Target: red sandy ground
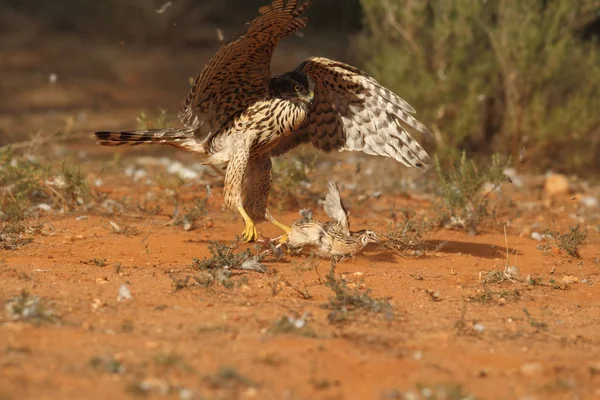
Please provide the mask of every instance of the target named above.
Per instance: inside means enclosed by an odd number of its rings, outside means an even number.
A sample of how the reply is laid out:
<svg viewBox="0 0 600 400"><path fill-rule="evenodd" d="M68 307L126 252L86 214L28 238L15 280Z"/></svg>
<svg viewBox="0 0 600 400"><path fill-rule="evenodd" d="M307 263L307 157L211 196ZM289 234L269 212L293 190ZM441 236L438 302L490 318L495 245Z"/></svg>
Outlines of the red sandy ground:
<svg viewBox="0 0 600 400"><path fill-rule="evenodd" d="M589 237L578 261L561 254L544 255L530 237L531 222L539 222L538 232L553 225L564 233L580 206L568 196L554 203L541 201L540 190L520 193L520 201L513 201L507 238L511 264L519 268L518 281L484 285L480 280L481 272L504 269L507 263L504 234L498 228L473 237L458 231L436 230L426 238L433 245L447 240L446 247L413 260L374 247L336 266L351 287L371 292L373 298L388 298L394 309L393 316L354 311L345 322L330 324L326 305L333 292L322 283L330 262L319 261L316 272L304 257L286 256L281 262L267 261L269 274L245 272L231 279L236 283L231 290L216 284L208 288L190 285L177 290L173 283L197 274L191 259L209 257L208 241L230 242L243 229L238 215L220 210L220 190L215 187L208 214L192 232L177 226L167 226L172 210L162 196L165 210L157 215L129 210L112 214L98 206L77 213L44 215L28 224L50 223L55 229L54 236L34 235L33 242L16 250L0 250L0 305L24 291L38 297L61 318L55 323L36 324L13 320L0 308L0 399L113 399L148 395L154 398L281 399L389 399L445 393L447 399L461 399L469 393L483 399L582 399L600 396L600 322L598 222L589 222ZM81 42L58 44L54 41L26 50L3 51L0 58L5 96L0 121L7 139L20 140L42 128L46 134L66 125L78 132L131 127L140 108L176 110L187 91L187 77L196 74L213 50L139 52L132 48L84 51ZM386 230L392 205L420 209L430 207L428 202L413 197L383 194L381 198L361 202L346 193L354 228ZM125 195L142 198L146 191L165 192L132 183L120 170L101 175L112 154L106 150L103 163L81 162L91 181L99 175L107 182L97 189L117 201ZM279 333L273 327L283 317L305 315L315 337L294 333ZM178 187L184 207L192 205L194 196L205 197L204 185ZM315 51L282 50L290 68ZM118 287L126 282L134 299L117 302ZM131 227L132 235L115 234L109 222ZM289 223L298 216L291 206L278 219ZM48 88L48 73L58 73L59 84ZM527 285L528 275L538 276L544 285ZM279 234L277 230L264 224L259 227L267 235ZM294 207L319 207L303 198ZM295 291L305 287L312 298L306 300ZM578 283L561 284L564 277L580 279ZM480 301L486 290L494 292L488 301ZM107 259L102 268L89 260ZM378 186L362 176L362 184Z"/></svg>
<svg viewBox="0 0 600 400"><path fill-rule="evenodd" d="M507 237L511 264L519 267L518 281L486 285L495 294L489 301L476 301L486 288L480 281L480 272L505 269L506 257L505 235L495 229L476 236L449 230L436 230L426 238L430 243L449 242L442 249L419 258L404 258L376 247L338 264L337 270L353 288L370 289L374 298L388 298L394 308L393 317L354 310L345 322L333 324L328 321L329 310L322 307L333 294L322 282L330 262L320 261L315 272L304 257L286 256L280 262L268 261L269 274L246 272L232 278L236 284L231 290L216 284L207 288L189 285L178 290L173 286L177 279L198 274L191 259L209 257L208 241L230 242L243 228L236 214L219 210L220 190L215 188L208 217L200 220L195 230L185 232L180 226L164 226L170 219L168 211L155 215L125 215L94 211L43 217L31 224L48 222L56 229L53 236L35 235L33 242L16 250L0 252L0 304L26 290L39 297L60 317L60 322L37 324L0 318L0 399L130 398L144 394L139 385L148 388L152 398L361 399L403 398L404 393L428 394L446 390L448 399L464 398L451 390L461 384L463 393L486 399L585 399L600 395L600 306L598 233L592 229L579 261L558 253L546 255L535 248L540 244L512 227ZM352 209L353 227L385 230L391 201L419 208L424 202L385 194L379 199ZM284 316L306 316L315 337L294 333L279 333L271 328ZM138 188L129 179L114 174L101 189L115 199ZM553 216L560 227L569 226L574 204L565 198L560 215ZM184 205L193 204L193 196L205 196L203 185L182 188ZM127 282L134 299L117 302L118 287ZM136 229L130 236L113 232L110 221ZM98 359L118 361L124 367L115 374L103 364L98 365ZM218 373L225 367L243 377L228 380ZM541 278L544 285L528 285L524 279L531 274ZM278 217L288 223L297 217L296 211L286 211ZM295 289L305 285L312 298L303 299ZM261 230L268 235L278 234L277 230L263 223ZM561 279L572 275L581 281L564 285ZM90 259L106 259L106 266L96 266ZM537 215L524 213L517 220L536 219Z"/></svg>

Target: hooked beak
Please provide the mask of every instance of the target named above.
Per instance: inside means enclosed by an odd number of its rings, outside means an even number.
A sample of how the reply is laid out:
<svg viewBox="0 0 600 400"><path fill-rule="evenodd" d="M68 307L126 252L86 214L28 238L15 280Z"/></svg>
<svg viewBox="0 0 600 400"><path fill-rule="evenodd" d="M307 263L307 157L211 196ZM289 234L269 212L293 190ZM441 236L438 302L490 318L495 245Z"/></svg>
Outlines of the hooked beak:
<svg viewBox="0 0 600 400"><path fill-rule="evenodd" d="M308 102L311 103L314 101L314 92L312 89L311 92L310 90L306 96L303 96L303 99Z"/></svg>

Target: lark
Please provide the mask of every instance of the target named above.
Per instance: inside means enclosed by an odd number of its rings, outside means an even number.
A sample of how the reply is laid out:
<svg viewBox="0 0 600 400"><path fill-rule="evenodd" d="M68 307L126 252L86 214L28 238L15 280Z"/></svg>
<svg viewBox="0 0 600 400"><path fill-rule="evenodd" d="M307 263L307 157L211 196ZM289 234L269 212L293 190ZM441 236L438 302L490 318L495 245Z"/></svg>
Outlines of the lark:
<svg viewBox="0 0 600 400"><path fill-rule="evenodd" d="M322 221L313 218L312 213L309 209L300 210L301 219L293 222L290 230L287 234L286 246L292 251L311 250L320 257L340 259L353 256L361 251L368 243L379 243L380 239L376 233L369 229L351 232L349 224L349 213L343 203L336 182L330 181L328 187L328 192L324 204L325 213L333 220L329 221Z"/></svg>

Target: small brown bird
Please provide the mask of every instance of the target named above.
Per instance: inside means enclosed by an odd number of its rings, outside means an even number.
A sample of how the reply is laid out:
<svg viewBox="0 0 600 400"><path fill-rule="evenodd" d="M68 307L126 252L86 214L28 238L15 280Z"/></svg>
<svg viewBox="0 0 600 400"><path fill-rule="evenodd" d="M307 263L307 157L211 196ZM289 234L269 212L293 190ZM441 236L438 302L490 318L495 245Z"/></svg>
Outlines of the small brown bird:
<svg viewBox="0 0 600 400"><path fill-rule="evenodd" d="M222 46L196 79L179 113L184 128L118 132L98 132L94 134L98 143L105 146L163 144L198 154L201 164L227 164L224 187L225 206L236 208L246 224L241 237L246 241L255 241L258 237L255 223L266 219L288 232L290 228L273 219L267 212L267 201L271 185L271 157L280 155L302 143L312 142L314 146L326 152L333 150L360 151L370 154L390 157L409 167L424 168L431 164L428 154L408 132L407 126L421 133L429 133L426 127L413 117L414 109L404 100L378 83L375 79L355 67L322 57L312 57L301 63L295 70L272 78L269 64L278 41L306 25L306 18L302 16L314 0L305 0L300 6L297 0L274 0L271 4L260 8L258 17L253 20L245 33Z"/></svg>
<svg viewBox="0 0 600 400"><path fill-rule="evenodd" d="M333 221L324 222L312 218L312 211L305 209L300 211L302 218L292 223L291 229L287 234L286 246L293 251L300 251L304 248L312 249L317 255L326 258L343 258L354 255L362 250L368 243L380 243L378 236L372 230L364 230L353 232L349 230L349 213L344 206L338 189L335 182L329 182L329 190L324 203L324 210Z"/></svg>

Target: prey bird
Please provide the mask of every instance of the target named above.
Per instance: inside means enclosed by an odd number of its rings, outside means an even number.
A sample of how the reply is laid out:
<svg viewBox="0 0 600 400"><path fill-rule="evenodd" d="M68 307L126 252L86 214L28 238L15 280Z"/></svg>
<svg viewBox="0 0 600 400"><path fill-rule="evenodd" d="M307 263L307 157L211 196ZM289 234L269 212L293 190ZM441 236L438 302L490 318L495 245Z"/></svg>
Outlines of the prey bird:
<svg viewBox="0 0 600 400"><path fill-rule="evenodd" d="M313 219L311 210L306 209L300 210L301 219L293 222L291 226L291 230L287 233L286 244L289 250L298 252L304 249L312 249L319 257L339 259L354 255L359 252L369 243L380 243L379 237L371 230L350 231L349 220L349 214L342 201L336 182L330 181L328 187L328 192L324 204L325 213L333 220L325 222L317 219Z"/></svg>
<svg viewBox="0 0 600 400"><path fill-rule="evenodd" d="M258 238L256 223L266 219L287 232L290 228L274 219L267 210L267 200L271 185L271 157L280 155L301 144L309 142L323 151L356 151L389 157L409 167L425 168L431 163L428 154L406 129L410 128L428 135L428 129L413 117L414 110L409 104L364 72L352 66L322 57L310 57L294 70L272 78L270 68L271 58L279 41L305 25L307 20L303 15L314 0L275 0L259 9L259 16L250 23L246 32L222 46L196 79L179 113L184 128L176 128L117 132L96 132L94 136L100 145L109 146L151 144L165 144L197 154L202 164L227 164L224 186L224 202L227 207L237 209L246 224L241 237L250 243Z"/></svg>

